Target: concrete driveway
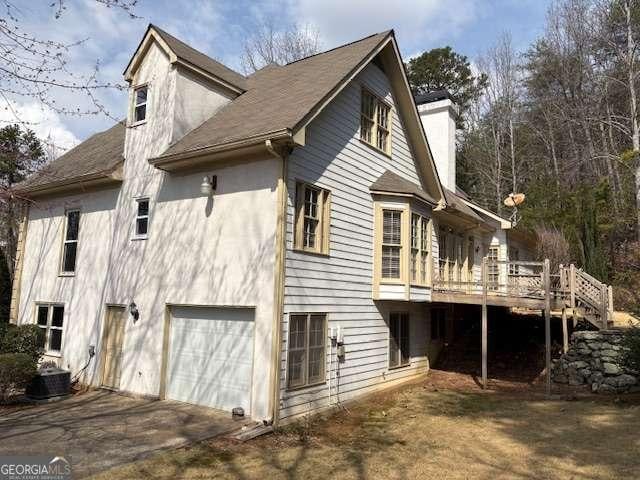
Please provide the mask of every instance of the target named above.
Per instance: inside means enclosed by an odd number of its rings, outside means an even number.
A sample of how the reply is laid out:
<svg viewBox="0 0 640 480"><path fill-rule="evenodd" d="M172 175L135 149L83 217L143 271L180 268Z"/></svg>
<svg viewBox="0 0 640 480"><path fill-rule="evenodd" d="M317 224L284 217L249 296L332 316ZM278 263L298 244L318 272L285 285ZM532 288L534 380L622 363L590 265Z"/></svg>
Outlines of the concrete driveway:
<svg viewBox="0 0 640 480"><path fill-rule="evenodd" d="M106 391L96 390L60 401L4 413L0 410L0 454L53 454L71 457L75 478L87 476L117 465L134 461L160 449L175 447L217 436L240 428L250 422L232 419L230 413L169 401L158 401L133 398Z"/></svg>

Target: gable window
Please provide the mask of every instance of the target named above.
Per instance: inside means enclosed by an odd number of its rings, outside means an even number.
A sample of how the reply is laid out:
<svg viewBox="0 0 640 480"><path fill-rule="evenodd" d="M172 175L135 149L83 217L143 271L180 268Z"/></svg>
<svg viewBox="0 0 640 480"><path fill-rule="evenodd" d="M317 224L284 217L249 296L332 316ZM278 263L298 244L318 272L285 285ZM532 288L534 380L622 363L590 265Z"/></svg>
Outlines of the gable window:
<svg viewBox="0 0 640 480"><path fill-rule="evenodd" d="M135 235L136 238L146 238L147 236L149 224L149 198L140 198L136 200L136 208Z"/></svg>
<svg viewBox="0 0 640 480"><path fill-rule="evenodd" d="M385 153L390 154L391 150L390 134L391 130L391 107L385 102L365 88L362 88L361 93L360 139Z"/></svg>
<svg viewBox="0 0 640 480"><path fill-rule="evenodd" d="M36 324L42 331L40 347L47 353L52 353L56 354L61 351L63 331L64 313L64 306L53 304L38 304L36 314Z"/></svg>
<svg viewBox="0 0 640 480"><path fill-rule="evenodd" d="M391 313L389 317L389 367L392 368L408 365L410 363L409 346L409 317L408 313Z"/></svg>
<svg viewBox="0 0 640 480"><path fill-rule="evenodd" d="M446 331L446 310L442 308L432 308L431 311L431 340L436 341L445 338Z"/></svg>
<svg viewBox="0 0 640 480"><path fill-rule="evenodd" d="M401 218L402 212L398 210L383 209L382 240L382 253L381 257L382 273L382 278L391 279L400 279L401 273Z"/></svg>
<svg viewBox="0 0 640 480"><path fill-rule="evenodd" d="M301 250L325 254L329 253L330 202L330 192L326 190L304 183L298 183L296 190L296 229L294 237L294 248Z"/></svg>
<svg viewBox="0 0 640 480"><path fill-rule="evenodd" d="M291 314L289 318L288 373L287 371L288 388L296 388L325 382L325 354L326 330L326 314Z"/></svg>
<svg viewBox="0 0 640 480"><path fill-rule="evenodd" d="M136 88L134 91L134 106L133 119L134 123L143 122L146 118L146 113L148 87L146 85Z"/></svg>
<svg viewBox="0 0 640 480"><path fill-rule="evenodd" d="M71 274L75 272L78 243L80 212L79 210L68 210L66 213L66 223L64 235L64 240L62 257L61 272L64 274Z"/></svg>

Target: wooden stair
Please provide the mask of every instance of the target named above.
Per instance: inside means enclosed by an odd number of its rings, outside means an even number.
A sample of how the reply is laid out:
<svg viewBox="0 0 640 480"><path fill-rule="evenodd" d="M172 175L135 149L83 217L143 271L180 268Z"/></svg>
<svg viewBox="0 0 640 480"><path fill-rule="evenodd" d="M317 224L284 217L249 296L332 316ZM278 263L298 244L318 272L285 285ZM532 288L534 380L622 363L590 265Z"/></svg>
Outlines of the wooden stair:
<svg viewBox="0 0 640 480"><path fill-rule="evenodd" d="M560 265L560 289L565 293L564 298L564 303L567 307L571 308L591 324L598 329L605 329L613 327L613 308L612 287L602 282L572 264L568 267Z"/></svg>

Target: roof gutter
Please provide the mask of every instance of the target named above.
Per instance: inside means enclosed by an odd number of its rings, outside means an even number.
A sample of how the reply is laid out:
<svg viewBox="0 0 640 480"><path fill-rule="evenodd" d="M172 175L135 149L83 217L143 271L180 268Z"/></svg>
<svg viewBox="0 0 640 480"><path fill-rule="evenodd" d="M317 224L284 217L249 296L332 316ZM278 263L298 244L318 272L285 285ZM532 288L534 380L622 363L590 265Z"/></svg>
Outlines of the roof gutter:
<svg viewBox="0 0 640 480"><path fill-rule="evenodd" d="M147 161L154 167L162 170L171 171L179 170L188 164L190 166L199 163L203 163L220 158L227 158L239 155L268 151L267 142L273 143L278 142L293 143L293 136L290 129L284 129L275 131L225 143L193 149L187 151L151 158Z"/></svg>
<svg viewBox="0 0 640 480"><path fill-rule="evenodd" d="M114 167L110 169L97 172L64 179L30 187L20 188L16 188L12 191L18 195L26 198L37 197L54 194L61 194L81 189L107 185L121 183L123 179L122 174L122 166L125 161L121 161Z"/></svg>

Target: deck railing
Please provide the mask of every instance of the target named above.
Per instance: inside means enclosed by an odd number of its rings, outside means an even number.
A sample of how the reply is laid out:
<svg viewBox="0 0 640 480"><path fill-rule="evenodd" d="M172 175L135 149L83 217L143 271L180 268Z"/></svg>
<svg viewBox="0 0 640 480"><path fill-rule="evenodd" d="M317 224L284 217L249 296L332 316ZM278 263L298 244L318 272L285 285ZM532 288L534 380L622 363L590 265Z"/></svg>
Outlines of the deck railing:
<svg viewBox="0 0 640 480"><path fill-rule="evenodd" d="M612 288L573 265L567 266L560 265L557 271L551 272L548 262L528 261L495 260L484 257L480 271L453 268L449 264L441 265L434 274L433 287L435 291L479 295L512 297L516 298L545 300L548 296L555 306L580 308L589 321L604 329L613 318ZM548 274L548 287L545 283L545 269L549 269Z"/></svg>

